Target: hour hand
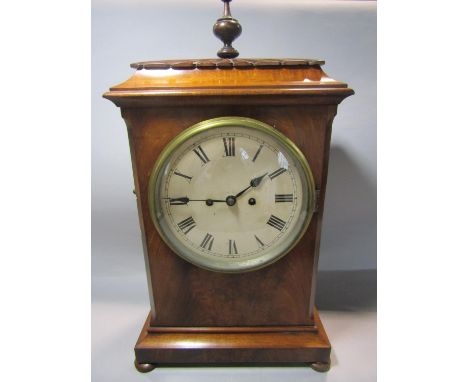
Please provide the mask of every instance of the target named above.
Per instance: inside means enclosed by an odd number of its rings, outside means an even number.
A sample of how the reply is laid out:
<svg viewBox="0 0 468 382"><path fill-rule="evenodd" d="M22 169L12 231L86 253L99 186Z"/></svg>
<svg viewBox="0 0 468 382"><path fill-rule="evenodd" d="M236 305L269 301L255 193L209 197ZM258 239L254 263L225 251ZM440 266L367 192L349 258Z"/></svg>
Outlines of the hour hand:
<svg viewBox="0 0 468 382"><path fill-rule="evenodd" d="M170 204L173 205L186 205L191 200L187 197L180 197L178 198L165 198L163 199L168 199Z"/></svg>
<svg viewBox="0 0 468 382"><path fill-rule="evenodd" d="M264 174L251 180L250 184L252 187L256 187L260 184L262 180L268 173L268 172Z"/></svg>
<svg viewBox="0 0 468 382"><path fill-rule="evenodd" d="M240 196L246 192L248 190L253 187L255 188L256 187L260 184L262 180L268 173L266 173L258 177L254 178L250 181L250 185L238 193L234 196L236 198Z"/></svg>

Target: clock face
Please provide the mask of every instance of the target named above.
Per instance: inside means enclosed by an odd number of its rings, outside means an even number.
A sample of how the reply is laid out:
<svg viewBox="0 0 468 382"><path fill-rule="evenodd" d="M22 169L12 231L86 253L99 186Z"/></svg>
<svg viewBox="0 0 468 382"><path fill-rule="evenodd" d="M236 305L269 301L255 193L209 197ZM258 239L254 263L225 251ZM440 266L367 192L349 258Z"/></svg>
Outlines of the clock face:
<svg viewBox="0 0 468 382"><path fill-rule="evenodd" d="M288 252L297 242L305 231L312 216L315 198L312 174L304 157L297 147L277 130L256 120L238 117L225 117L202 122L186 130L168 145L156 163L150 181L150 205L153 222L164 240L177 254L192 263L206 269L223 272L242 272L261 268L277 260Z"/></svg>

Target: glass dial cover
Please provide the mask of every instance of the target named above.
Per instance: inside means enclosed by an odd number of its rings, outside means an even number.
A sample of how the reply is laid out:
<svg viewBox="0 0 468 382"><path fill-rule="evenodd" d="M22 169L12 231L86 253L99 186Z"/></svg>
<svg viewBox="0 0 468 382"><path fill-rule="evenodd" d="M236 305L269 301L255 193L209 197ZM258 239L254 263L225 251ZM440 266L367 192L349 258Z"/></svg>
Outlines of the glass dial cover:
<svg viewBox="0 0 468 382"><path fill-rule="evenodd" d="M187 129L172 140L163 151L153 167L149 187L149 201L152 220L161 237L176 254L199 267L218 272L246 272L267 266L288 253L304 234L312 217L315 200L315 190L313 176L304 156L295 144L274 128L257 120L241 117L223 117L201 122Z"/></svg>

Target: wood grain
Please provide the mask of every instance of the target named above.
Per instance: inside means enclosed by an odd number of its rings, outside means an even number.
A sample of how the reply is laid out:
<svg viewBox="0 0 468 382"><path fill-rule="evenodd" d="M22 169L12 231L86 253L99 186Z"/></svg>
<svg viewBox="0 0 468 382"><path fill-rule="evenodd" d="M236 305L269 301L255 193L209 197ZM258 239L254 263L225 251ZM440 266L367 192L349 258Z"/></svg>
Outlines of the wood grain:
<svg viewBox="0 0 468 382"><path fill-rule="evenodd" d="M267 65L268 60L263 60L265 67L248 67L244 69L232 68L228 70L217 67L209 66L205 69L194 69L195 61L172 63L170 61L140 64L149 68L155 64L155 69L144 69L138 70L126 81L111 88L104 96L120 106L140 107L158 105L173 105L180 106L184 103L204 104L235 103L262 104L269 103L282 104L280 102L336 104L346 97L354 93L352 89L348 88L346 83L332 79L324 72L318 63L310 66L293 66L281 65L272 67ZM292 98L278 100L278 95L287 95ZM171 69L173 65L178 65L178 69ZM161 70L160 65L170 69ZM258 60L257 66L263 61Z"/></svg>

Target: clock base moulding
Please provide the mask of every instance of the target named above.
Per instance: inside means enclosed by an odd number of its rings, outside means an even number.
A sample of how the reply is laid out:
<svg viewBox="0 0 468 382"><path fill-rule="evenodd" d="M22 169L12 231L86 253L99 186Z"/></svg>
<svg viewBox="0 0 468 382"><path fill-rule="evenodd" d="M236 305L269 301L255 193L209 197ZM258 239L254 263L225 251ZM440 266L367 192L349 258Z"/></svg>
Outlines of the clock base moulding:
<svg viewBox="0 0 468 382"><path fill-rule="evenodd" d="M316 371L323 372L328 371L330 367L330 360L331 346L320 319L317 309L314 309L315 326L299 326L223 327L186 328L166 327L154 327L150 325L151 312L148 316L135 346L135 366L139 372L149 372L159 366L196 365L208 365L212 364L221 365L287 365L308 364Z"/></svg>

